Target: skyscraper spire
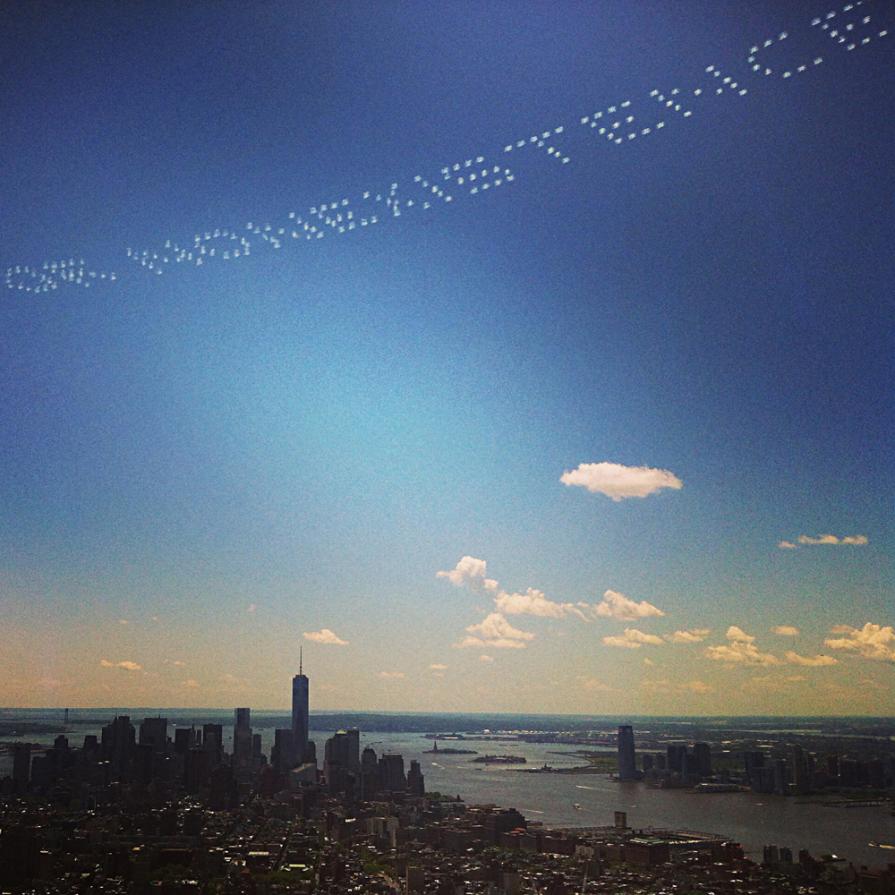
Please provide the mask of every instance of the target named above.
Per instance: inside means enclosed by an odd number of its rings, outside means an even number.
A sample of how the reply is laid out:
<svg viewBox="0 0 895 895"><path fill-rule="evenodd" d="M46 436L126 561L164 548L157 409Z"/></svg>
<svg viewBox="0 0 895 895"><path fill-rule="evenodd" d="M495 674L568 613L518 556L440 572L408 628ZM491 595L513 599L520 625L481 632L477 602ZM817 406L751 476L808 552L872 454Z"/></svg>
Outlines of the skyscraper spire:
<svg viewBox="0 0 895 895"><path fill-rule="evenodd" d="M307 760L309 752L308 740L309 720L309 680L303 673L303 646L300 646L300 666L299 673L292 678L292 732L293 746L296 760L300 764Z"/></svg>

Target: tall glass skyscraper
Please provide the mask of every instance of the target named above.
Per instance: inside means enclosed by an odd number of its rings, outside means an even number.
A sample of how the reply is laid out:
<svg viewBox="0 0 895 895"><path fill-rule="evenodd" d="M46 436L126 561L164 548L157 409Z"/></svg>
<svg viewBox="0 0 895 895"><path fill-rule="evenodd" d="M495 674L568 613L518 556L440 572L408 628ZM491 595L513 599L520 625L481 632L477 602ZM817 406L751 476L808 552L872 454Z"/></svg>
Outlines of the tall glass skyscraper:
<svg viewBox="0 0 895 895"><path fill-rule="evenodd" d="M309 678L303 674L303 657L300 653L300 669L298 674L293 677L292 688L292 723L293 741L296 759L300 765L306 760L308 749L309 711Z"/></svg>
<svg viewBox="0 0 895 895"><path fill-rule="evenodd" d="M618 780L637 780L638 776L636 767L634 735L632 727L628 725L623 725L618 727Z"/></svg>

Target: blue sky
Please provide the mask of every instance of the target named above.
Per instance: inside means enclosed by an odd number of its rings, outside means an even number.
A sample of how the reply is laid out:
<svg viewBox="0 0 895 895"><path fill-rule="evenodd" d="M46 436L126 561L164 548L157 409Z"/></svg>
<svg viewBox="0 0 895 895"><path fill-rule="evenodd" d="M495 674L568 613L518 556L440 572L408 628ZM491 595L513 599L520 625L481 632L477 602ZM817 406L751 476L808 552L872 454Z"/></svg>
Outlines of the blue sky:
<svg viewBox="0 0 895 895"><path fill-rule="evenodd" d="M3 288L0 363L0 606L17 638L0 704L285 705L299 643L307 645L319 706L611 711L890 710L895 643L891 560L893 188L892 7L879 1L854 7L709 4L269 4L104 3L7 9L2 14L1 266L7 287L36 282L14 268L71 259L118 278L41 293ZM465 555L479 559L510 594L536 587L557 603L587 603L586 619L515 614L506 621L534 637L518 649L455 648L494 608L492 591L438 580ZM684 487L618 501L559 483L564 471L599 462L671 471ZM165 254L218 227L252 238L249 258L168 265L161 276L134 263L125 249ZM343 198L378 224L339 235L310 210ZM271 248L246 222L291 228L290 211L328 234ZM626 625L654 637L708 629L699 645L611 647ZM628 618L594 615L607 589L659 608L665 615ZM799 665L783 658L791 643L770 628L799 627L797 655L836 658L836 665ZM473 195L456 180L480 156L493 188ZM709 647L754 642L777 663L741 654L722 662ZM596 111L638 138L611 145L597 129ZM867 538L867 544L776 545L825 534ZM453 204L424 201L418 177L453 191ZM517 141L548 131L558 156ZM652 91L685 103L679 112L660 106ZM305 638L326 628L345 646ZM401 217L384 205L393 182ZM854 52L830 34L857 35Z"/></svg>

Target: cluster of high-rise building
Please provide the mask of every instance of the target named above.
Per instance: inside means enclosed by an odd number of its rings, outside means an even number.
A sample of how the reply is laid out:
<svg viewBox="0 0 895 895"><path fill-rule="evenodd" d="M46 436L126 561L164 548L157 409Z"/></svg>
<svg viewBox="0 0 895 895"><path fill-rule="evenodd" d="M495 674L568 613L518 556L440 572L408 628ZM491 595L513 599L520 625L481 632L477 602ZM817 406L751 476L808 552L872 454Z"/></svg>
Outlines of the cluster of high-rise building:
<svg viewBox="0 0 895 895"><path fill-rule="evenodd" d="M263 753L262 735L253 731L250 707L235 708L231 752L225 752L224 725L217 723L175 728L171 738L166 717L146 717L136 726L128 715L119 715L102 728L100 736L86 735L81 749L70 746L67 736L59 735L51 748L38 751L28 743L16 743L13 748L13 775L0 782L0 794L50 793L61 790L77 794L86 806L109 793L108 787L157 785L183 789L186 793L206 797L211 806L229 807L237 803L241 796L261 788L267 792L313 786L344 798L360 799L387 792L423 795L425 782L418 762L413 761L406 772L403 757L393 754L378 755L370 748L360 751L360 733L356 729L340 731L326 741L323 768L318 770L316 746L309 736L309 681L300 658L299 672L292 679L291 726L276 729L269 757Z"/></svg>
<svg viewBox="0 0 895 895"><path fill-rule="evenodd" d="M642 780L661 786L698 786L703 789L750 789L755 792L780 795L803 795L823 790L868 788L883 791L895 786L895 760L893 756L858 758L829 753L820 757L798 744L778 745L773 750L749 748L723 755L722 767L714 768L711 747L707 742L668 742L663 751L651 749L637 753L632 726L621 725L617 735L618 757L617 779L621 781Z"/></svg>

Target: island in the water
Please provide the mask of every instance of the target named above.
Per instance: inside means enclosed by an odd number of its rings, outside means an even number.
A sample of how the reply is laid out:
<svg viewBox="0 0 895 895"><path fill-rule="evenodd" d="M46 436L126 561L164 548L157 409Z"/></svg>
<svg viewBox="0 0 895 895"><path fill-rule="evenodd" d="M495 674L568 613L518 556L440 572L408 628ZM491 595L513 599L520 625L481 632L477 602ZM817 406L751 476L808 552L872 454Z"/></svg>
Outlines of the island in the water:
<svg viewBox="0 0 895 895"><path fill-rule="evenodd" d="M445 748L440 749L434 748L429 750L425 750L423 754L454 755L467 755L471 754L474 755L478 754L476 750Z"/></svg>
<svg viewBox="0 0 895 895"><path fill-rule="evenodd" d="M464 749L447 747L439 749L437 738L433 739L433 748L429 750L425 750L424 754L458 755L478 754L476 750Z"/></svg>
<svg viewBox="0 0 895 895"><path fill-rule="evenodd" d="M506 755L484 755L472 760L474 763L497 764L523 764L527 762L526 758L522 756Z"/></svg>

